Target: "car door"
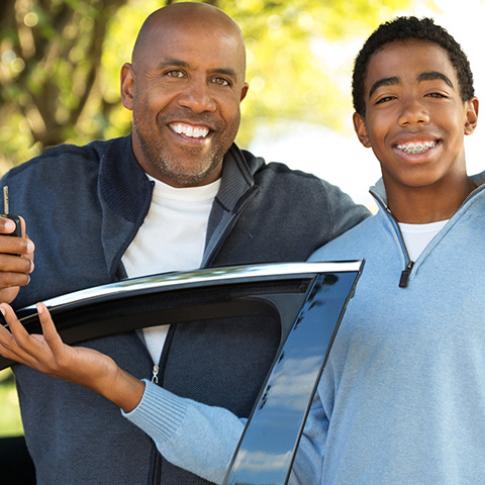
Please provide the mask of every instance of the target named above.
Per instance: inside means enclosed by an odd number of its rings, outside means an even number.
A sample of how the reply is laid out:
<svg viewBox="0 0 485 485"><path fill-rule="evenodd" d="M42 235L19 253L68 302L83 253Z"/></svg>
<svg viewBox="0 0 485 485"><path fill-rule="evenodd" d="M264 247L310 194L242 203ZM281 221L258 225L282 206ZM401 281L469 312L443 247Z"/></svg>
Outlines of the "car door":
<svg viewBox="0 0 485 485"><path fill-rule="evenodd" d="M64 341L73 345L97 338L163 324L181 325L201 317L208 320L222 317L245 315L273 315L280 321L281 337L273 364L262 387L226 476L225 484L283 484L287 482L308 411L331 346L347 303L353 292L362 267L360 262L318 263L280 263L224 267L130 279L61 296L46 301ZM19 311L18 315L29 332L40 332L40 327L35 307L28 307ZM11 457L6 464L0 454L0 469L5 480L18 469ZM0 370L11 364L8 360L0 358ZM26 458L18 447L18 460ZM22 482L9 481L4 483L29 483L24 478ZM9 441L3 440L4 450Z"/></svg>

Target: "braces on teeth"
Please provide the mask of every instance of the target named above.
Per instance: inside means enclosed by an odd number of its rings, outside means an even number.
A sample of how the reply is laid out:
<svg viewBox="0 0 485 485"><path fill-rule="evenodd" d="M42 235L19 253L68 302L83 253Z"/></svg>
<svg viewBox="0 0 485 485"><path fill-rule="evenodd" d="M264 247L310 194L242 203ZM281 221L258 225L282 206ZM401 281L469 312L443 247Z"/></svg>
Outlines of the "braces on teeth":
<svg viewBox="0 0 485 485"><path fill-rule="evenodd" d="M436 144L435 142L424 142L426 143L421 143L401 145L397 145L398 149L410 154L416 154L421 153L429 149L434 147Z"/></svg>

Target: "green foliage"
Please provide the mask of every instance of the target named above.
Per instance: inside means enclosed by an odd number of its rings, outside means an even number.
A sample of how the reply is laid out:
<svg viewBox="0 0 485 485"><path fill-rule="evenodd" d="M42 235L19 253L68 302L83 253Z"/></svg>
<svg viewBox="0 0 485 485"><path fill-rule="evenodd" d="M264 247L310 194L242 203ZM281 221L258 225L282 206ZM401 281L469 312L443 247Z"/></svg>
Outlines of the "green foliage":
<svg viewBox="0 0 485 485"><path fill-rule="evenodd" d="M0 436L14 436L22 434L23 430L18 405L18 400L11 372L10 370L0 371Z"/></svg>
<svg viewBox="0 0 485 485"><path fill-rule="evenodd" d="M119 100L119 71L122 64L130 59L131 50L136 34L144 19L150 12L170 2L157 0L4 0L0 7L0 140L2 151L0 158L0 171L21 162L40 152L44 146L65 142L84 143L94 138L107 138L128 133L130 125L130 113L121 107ZM243 144L248 143L258 125L284 119L322 123L335 128L341 127L344 114L348 112L349 86L339 86L319 50L322 40L337 42L368 32L378 23L409 4L413 0L355 0L351 2L339 0L244 0L217 0L209 2L222 8L240 24L247 41L249 94L243 105L244 122L238 140Z"/></svg>

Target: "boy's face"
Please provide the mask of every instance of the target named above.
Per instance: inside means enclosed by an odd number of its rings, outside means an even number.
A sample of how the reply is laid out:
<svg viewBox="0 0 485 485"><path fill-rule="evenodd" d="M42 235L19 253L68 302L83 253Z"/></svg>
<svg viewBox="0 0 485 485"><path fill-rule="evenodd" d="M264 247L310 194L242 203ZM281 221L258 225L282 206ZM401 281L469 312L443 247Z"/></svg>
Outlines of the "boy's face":
<svg viewBox="0 0 485 485"><path fill-rule="evenodd" d="M472 133L476 125L479 101L475 98L464 102L460 96L460 88L457 75L446 51L437 44L418 40L407 40L389 43L373 55L369 61L364 86L366 112L364 117L354 113L354 125L359 139L364 146L372 148L381 165L383 177L388 195L410 188L430 187L463 179L466 173L464 150L464 135Z"/></svg>

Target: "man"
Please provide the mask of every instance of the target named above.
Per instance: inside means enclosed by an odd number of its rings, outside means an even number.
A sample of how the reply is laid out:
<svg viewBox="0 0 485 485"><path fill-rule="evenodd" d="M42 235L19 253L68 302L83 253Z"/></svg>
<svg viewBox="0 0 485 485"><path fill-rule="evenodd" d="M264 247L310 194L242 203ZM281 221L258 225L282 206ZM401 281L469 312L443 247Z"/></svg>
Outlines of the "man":
<svg viewBox="0 0 485 485"><path fill-rule="evenodd" d="M134 112L131 137L92 143L84 147L59 146L6 174L2 183L9 186L12 212L25 217L24 237L0 236L0 296L16 308L66 292L143 274L238 263L305 260L312 251L363 219L368 213L336 188L309 175L293 171L280 164L269 164L232 144L239 125L239 105L247 91L244 47L239 27L219 9L203 4L180 3L155 11L142 26L133 51L132 63L122 67L121 89L123 105ZM38 373L20 364L15 370L27 443L35 463L38 484L204 483L198 478L163 460L150 438L123 418L116 406L87 390ZM279 326L249 316L236 323L199 321L182 326L145 331L141 337L134 333L87 342L92 356L103 354L108 367L117 362L115 380L122 378L122 398L107 396L127 411L136 406L145 388L139 379L154 376L163 387L191 399L228 408L239 416L247 417L279 342ZM0 229L6 235L14 228L2 218ZM13 352L6 333L1 352ZM17 349L11 356L21 361L25 354ZM35 269L33 273L33 246L35 242Z"/></svg>

